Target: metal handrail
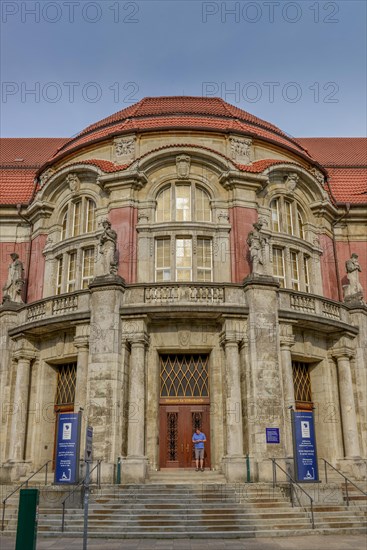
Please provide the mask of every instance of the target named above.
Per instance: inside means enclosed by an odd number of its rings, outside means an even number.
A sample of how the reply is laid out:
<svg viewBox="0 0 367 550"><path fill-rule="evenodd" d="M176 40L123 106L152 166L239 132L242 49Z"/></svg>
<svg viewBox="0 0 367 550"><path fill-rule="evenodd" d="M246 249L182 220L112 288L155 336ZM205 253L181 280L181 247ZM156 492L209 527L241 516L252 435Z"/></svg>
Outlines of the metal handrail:
<svg viewBox="0 0 367 550"><path fill-rule="evenodd" d="M285 470L277 463L275 458L271 458L273 465L273 489L276 484L276 467L278 467L286 476L289 479L291 492L291 499L292 507L294 507L293 489L293 485L295 485L310 499L311 517L311 521L312 529L315 529L314 519L313 500L312 498Z"/></svg>
<svg viewBox="0 0 367 550"><path fill-rule="evenodd" d="M327 475L327 465L334 469L338 474L344 478L346 495L347 505L348 507L349 505L349 501L348 482L352 485L358 490L365 496L367 496L367 493L365 492L358 486L353 482L346 476L326 460L327 459L321 458L324 462L325 480L326 484L328 482Z"/></svg>
<svg viewBox="0 0 367 550"><path fill-rule="evenodd" d="M85 479L86 481L86 475L74 488L65 498L62 502L62 520L61 531L64 532L65 522L65 504L68 499L75 493L78 488L81 484L84 488ZM97 468L97 483L99 489L100 487L100 466L102 462L102 460L97 460L97 464L90 470L89 475ZM83 509L83 499L81 499L82 507Z"/></svg>
<svg viewBox="0 0 367 550"><path fill-rule="evenodd" d="M28 487L28 482L38 473L44 468L45 468L45 485L47 485L48 465L48 464L53 461L49 460L44 464L35 472L30 476L22 483L18 486L10 493L3 499L2 523L1 527L1 531L4 531L5 515L6 503L8 499L25 485Z"/></svg>

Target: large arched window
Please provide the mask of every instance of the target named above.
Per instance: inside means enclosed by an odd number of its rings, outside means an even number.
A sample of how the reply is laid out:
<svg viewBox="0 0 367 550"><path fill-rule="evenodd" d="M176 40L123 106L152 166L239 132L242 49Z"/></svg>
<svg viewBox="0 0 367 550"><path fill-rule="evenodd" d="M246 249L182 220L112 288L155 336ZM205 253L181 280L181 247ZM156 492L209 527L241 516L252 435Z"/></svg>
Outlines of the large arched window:
<svg viewBox="0 0 367 550"><path fill-rule="evenodd" d="M302 209L296 201L281 197L277 197L272 200L270 204L272 225L272 230L275 232L281 232L301 238L305 240L304 221L304 215Z"/></svg>
<svg viewBox="0 0 367 550"><path fill-rule="evenodd" d="M272 253L273 275L278 281L281 288L289 288L295 291L311 292L312 284L310 278L311 269L310 264L311 260L310 249L310 244L306 242L305 219L305 213L297 201L287 197L280 196L272 199L270 203L271 221L271 227L273 232L272 245Z"/></svg>
<svg viewBox="0 0 367 550"><path fill-rule="evenodd" d="M65 209L62 217L60 238L61 242L67 238L80 236L94 231L96 227L96 223L95 219L96 213L96 204L93 199L87 197L83 197L75 201L70 201Z"/></svg>
<svg viewBox="0 0 367 550"><path fill-rule="evenodd" d="M155 231L155 282L162 282L174 281L179 282L211 282L213 278L213 239L214 235L213 228L206 222L211 222L212 217L209 193L200 185L193 183L181 183L177 182L167 185L159 191L156 200L156 223L160 224Z"/></svg>

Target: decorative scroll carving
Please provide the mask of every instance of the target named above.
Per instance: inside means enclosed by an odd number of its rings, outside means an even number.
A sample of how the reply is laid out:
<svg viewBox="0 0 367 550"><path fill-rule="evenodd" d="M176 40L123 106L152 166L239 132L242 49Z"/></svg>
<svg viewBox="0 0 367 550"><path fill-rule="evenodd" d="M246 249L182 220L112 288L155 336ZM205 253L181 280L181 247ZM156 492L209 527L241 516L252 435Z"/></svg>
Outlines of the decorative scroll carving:
<svg viewBox="0 0 367 550"><path fill-rule="evenodd" d="M178 179L188 179L190 174L190 169L191 161L190 156L186 155L181 155L176 157L176 165L177 175Z"/></svg>
<svg viewBox="0 0 367 550"><path fill-rule="evenodd" d="M244 164L249 164L251 161L251 153L252 139L248 138L239 138L231 137L230 140L231 155L232 159L239 163Z"/></svg>

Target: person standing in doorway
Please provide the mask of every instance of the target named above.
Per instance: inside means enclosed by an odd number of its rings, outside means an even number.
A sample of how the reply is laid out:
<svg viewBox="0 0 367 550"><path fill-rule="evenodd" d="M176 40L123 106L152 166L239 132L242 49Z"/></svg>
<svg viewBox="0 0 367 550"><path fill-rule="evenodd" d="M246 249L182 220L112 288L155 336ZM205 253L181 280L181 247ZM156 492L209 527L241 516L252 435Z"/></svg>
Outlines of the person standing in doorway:
<svg viewBox="0 0 367 550"><path fill-rule="evenodd" d="M198 427L192 437L192 442L194 443L195 453L196 467L196 471L204 471L204 443L206 442L206 438L205 434L201 432Z"/></svg>

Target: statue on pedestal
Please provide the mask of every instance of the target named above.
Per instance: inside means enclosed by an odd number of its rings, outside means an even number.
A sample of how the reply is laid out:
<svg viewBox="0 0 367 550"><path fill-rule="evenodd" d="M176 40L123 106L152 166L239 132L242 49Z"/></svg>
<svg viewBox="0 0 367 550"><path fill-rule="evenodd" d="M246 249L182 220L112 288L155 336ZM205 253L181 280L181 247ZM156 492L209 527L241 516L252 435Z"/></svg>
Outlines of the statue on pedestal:
<svg viewBox="0 0 367 550"><path fill-rule="evenodd" d="M258 222L253 224L253 230L249 234L247 239L247 243L250 249L250 254L252 266L252 274L259 275L267 275L268 262L266 250L268 243L268 237L262 233L263 222Z"/></svg>
<svg viewBox="0 0 367 550"><path fill-rule="evenodd" d="M13 262L9 265L8 272L8 276L7 281L3 288L3 303L8 301L18 303L23 303L21 296L22 291L24 283L24 272L23 263L19 259L19 255L15 252L10 254Z"/></svg>
<svg viewBox="0 0 367 550"><path fill-rule="evenodd" d="M115 275L117 274L118 264L116 256L117 254L117 233L111 228L111 224L108 220L104 220L102 223L104 230L99 239L99 251L100 255L98 259L97 276Z"/></svg>
<svg viewBox="0 0 367 550"><path fill-rule="evenodd" d="M358 301L363 303L363 288L359 280L359 274L362 270L358 261L358 255L355 253L351 253L351 258L347 260L345 265L349 284L343 286L344 294L344 301Z"/></svg>

